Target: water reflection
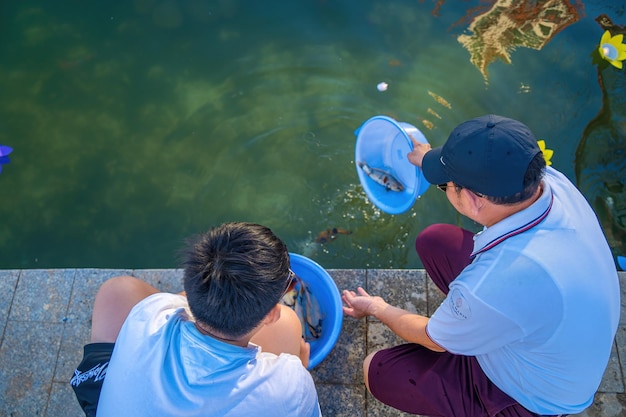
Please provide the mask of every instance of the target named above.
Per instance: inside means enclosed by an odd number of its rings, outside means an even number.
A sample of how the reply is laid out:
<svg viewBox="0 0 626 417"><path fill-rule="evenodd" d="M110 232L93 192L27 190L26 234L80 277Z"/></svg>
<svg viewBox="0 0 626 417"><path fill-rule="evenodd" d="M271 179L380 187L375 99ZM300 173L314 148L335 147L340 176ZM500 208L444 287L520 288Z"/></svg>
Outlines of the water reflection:
<svg viewBox="0 0 626 417"><path fill-rule="evenodd" d="M588 55L602 35L597 25L578 10L577 2L515 2L516 8L505 10L504 3L471 1L461 7L450 2L380 1L304 2L276 1L271 8L262 2L142 0L87 3L77 0L61 2L2 2L0 82L0 142L15 149L0 178L5 198L0 205L0 267L173 267L183 238L216 223L233 220L257 221L273 228L295 252L307 254L326 267L420 267L412 242L419 231L432 222L452 222L478 231L478 226L459 216L440 193L427 191L411 210L397 217L381 213L368 201L358 182L354 161L354 130L373 115L384 114L419 127L436 147L458 123L481 114L498 112L524 121L555 150L554 165L571 177L578 173L582 185L612 220L605 225L614 242L623 242L623 195L618 192L624 174L618 159L605 163L600 156L621 150L583 139L576 169L573 163L576 140L600 107L600 93ZM611 111L598 125L616 129L620 97L610 97ZM317 241L321 232L336 228L353 232L325 242ZM605 86L621 83L605 67L600 68ZM496 61L505 56L515 65L501 65ZM508 22L505 31L497 31L503 18ZM458 41L468 39L471 54ZM380 82L388 83L385 91L376 89ZM612 8L598 1L593 7Z"/></svg>
<svg viewBox="0 0 626 417"><path fill-rule="evenodd" d="M598 115L592 120L584 131L576 153L576 175L579 187L591 203L599 218L615 255L626 255L626 72L616 68L605 60L601 59L596 48L592 54L594 63L597 67L598 81L603 97L603 105ZM626 26L614 24L609 16L602 14L595 19L603 30L609 30L613 36L620 33L626 34Z"/></svg>
<svg viewBox="0 0 626 417"><path fill-rule="evenodd" d="M579 12L578 7L566 0L554 0L540 1L528 0L513 2L509 0L497 0L487 11L483 12L472 18L468 28L472 35L463 34L458 37L458 41L470 52L472 62L480 71L487 82L488 78L487 66L499 59L508 64L512 63L510 53L518 47L532 48L539 50L563 29L579 20Z"/></svg>

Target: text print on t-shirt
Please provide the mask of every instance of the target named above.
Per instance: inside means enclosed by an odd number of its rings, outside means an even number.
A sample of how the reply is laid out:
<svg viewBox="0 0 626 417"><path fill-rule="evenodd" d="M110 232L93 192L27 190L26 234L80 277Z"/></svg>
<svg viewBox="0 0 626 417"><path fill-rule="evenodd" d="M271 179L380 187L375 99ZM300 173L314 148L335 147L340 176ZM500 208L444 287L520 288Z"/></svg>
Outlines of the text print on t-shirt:
<svg viewBox="0 0 626 417"><path fill-rule="evenodd" d="M466 319L471 317L471 309L461 291L457 288L454 288L450 294L449 299L449 304L452 312L457 318L462 319Z"/></svg>

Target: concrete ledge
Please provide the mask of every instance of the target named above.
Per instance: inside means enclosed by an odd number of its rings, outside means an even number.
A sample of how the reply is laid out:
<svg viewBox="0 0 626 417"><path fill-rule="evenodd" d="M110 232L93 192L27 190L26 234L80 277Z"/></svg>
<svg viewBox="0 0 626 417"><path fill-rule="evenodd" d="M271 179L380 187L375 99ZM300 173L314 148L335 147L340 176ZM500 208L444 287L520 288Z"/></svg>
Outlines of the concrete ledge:
<svg viewBox="0 0 626 417"><path fill-rule="evenodd" d="M68 382L82 355L82 348L89 338L91 314L94 296L101 283L110 277L123 274L136 276L165 291L177 292L182 290L180 270L55 269L51 270L0 270L0 416L57 416L80 417L84 415L77 403ZM341 335L336 346L326 359L312 371L317 387L324 416L358 417L409 416L382 404L368 395L363 384L362 359L371 351L401 343L399 339L377 320L357 320L347 317L344 321ZM362 287L374 294L381 295L390 303L420 314L430 315L444 297L430 282L424 270L336 270L328 271L340 289ZM610 362L593 406L578 416L595 417L609 417L626 415L626 402L624 364L626 360L626 272L620 272L622 315Z"/></svg>

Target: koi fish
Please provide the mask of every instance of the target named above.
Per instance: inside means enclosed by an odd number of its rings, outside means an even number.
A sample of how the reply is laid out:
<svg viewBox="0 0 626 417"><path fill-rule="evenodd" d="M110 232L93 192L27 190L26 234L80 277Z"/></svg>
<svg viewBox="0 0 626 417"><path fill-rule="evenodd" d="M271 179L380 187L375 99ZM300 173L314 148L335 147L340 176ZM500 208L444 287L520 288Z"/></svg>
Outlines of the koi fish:
<svg viewBox="0 0 626 417"><path fill-rule="evenodd" d="M427 110L428 113L432 115L441 120L442 118L441 116L432 109L429 107Z"/></svg>
<svg viewBox="0 0 626 417"><path fill-rule="evenodd" d="M429 90L428 89L428 94L439 104L449 109L453 108L452 107L450 103L441 96Z"/></svg>
<svg viewBox="0 0 626 417"><path fill-rule="evenodd" d="M322 333L322 327L324 316L317 300L312 293L310 287L297 274L294 279L294 285L291 286L289 291L281 298L281 303L294 310L300 320L302 327L302 337L308 342L319 339Z"/></svg>
<svg viewBox="0 0 626 417"><path fill-rule="evenodd" d="M404 191L405 187L395 178L389 173L381 169L369 167L368 165L362 162L358 162L358 166L362 169L364 173L377 183L383 186L388 191L390 190L395 191Z"/></svg>
<svg viewBox="0 0 626 417"><path fill-rule="evenodd" d="M434 123L426 119L424 119L418 116L415 117L424 125L424 126L430 130L432 130L434 127Z"/></svg>
<svg viewBox="0 0 626 417"><path fill-rule="evenodd" d="M352 233L350 230L339 228L328 229L323 231L319 233L316 239L316 243L325 243L331 241L336 238L338 234L348 235Z"/></svg>

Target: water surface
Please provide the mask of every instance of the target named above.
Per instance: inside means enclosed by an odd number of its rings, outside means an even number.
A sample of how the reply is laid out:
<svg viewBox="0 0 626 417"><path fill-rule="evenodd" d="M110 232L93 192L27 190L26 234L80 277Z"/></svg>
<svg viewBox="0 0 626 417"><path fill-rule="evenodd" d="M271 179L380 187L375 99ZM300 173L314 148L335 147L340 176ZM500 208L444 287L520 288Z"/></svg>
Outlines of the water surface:
<svg viewBox="0 0 626 417"><path fill-rule="evenodd" d="M577 14L539 49L509 44L510 64L499 58L477 66L458 37L475 35L469 24L499 2L368 1L203 1L145 0L86 3L78 0L63 2L34 1L4 2L0 9L0 143L15 148L0 177L3 196L0 206L0 268L108 267L117 268L168 268L177 266L177 252L186 237L223 221L244 220L266 224L288 243L290 251L307 255L328 268L413 268L422 266L413 249L414 236L431 222L452 222L477 231L479 226L457 215L442 194L432 186L406 214L392 216L381 212L368 201L358 181L354 160L355 129L372 115L384 114L419 127L434 146L441 145L458 122L487 113L497 113L522 120L555 152L552 165L576 181L577 170L584 176L585 166L576 167L576 150L588 125L601 110L603 93L598 81L598 66L592 59L603 31L594 18L605 12L617 24L626 24L623 2L562 2ZM353 232L322 244L316 243L317 234L335 226ZM616 252L624 250L623 227L612 220L617 230L612 242ZM532 21L533 10L555 2L531 2L522 8ZM626 205L625 195L612 194L613 208ZM605 182L593 182L586 192L600 194ZM389 89L380 93L375 85L387 81ZM626 178L623 166L610 175ZM624 105L613 113L626 115Z"/></svg>

